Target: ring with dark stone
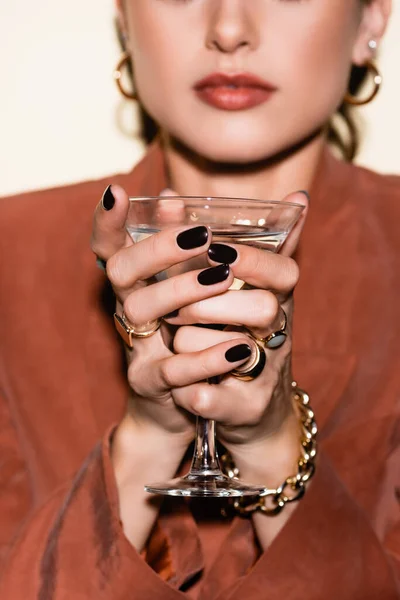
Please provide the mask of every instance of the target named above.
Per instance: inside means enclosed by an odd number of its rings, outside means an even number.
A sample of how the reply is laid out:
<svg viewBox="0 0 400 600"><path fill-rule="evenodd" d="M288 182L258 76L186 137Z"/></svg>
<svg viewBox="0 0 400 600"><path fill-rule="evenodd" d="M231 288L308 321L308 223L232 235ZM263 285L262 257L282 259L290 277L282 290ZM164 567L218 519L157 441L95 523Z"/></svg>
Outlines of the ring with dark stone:
<svg viewBox="0 0 400 600"><path fill-rule="evenodd" d="M280 348L285 343L287 336L286 327L287 329L287 316L284 310L282 309L283 314L284 318L282 326L276 331L272 333L264 338L256 337L249 329L248 331L252 338L260 344L269 349L274 350Z"/></svg>
<svg viewBox="0 0 400 600"><path fill-rule="evenodd" d="M285 342L287 337L287 333L284 331L280 330L278 331L273 333L265 339L265 346L270 349L277 349L281 347Z"/></svg>
<svg viewBox="0 0 400 600"><path fill-rule="evenodd" d="M105 272L106 270L106 264L107 264L105 260L104 260L99 257L97 257L96 260L96 264L99 269Z"/></svg>

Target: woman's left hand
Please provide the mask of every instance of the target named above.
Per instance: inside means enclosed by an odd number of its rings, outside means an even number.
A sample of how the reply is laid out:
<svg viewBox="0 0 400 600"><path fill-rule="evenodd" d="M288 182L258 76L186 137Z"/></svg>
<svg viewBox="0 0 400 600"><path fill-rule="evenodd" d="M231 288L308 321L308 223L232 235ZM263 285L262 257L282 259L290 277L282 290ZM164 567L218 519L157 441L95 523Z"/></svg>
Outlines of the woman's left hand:
<svg viewBox="0 0 400 600"><path fill-rule="evenodd" d="M293 292L299 277L299 269L292 256L297 246L307 213L308 201L306 194L299 192L289 196L284 200L303 204L305 208L299 221L288 238L280 253L276 254L245 245L228 245L237 252L237 257L230 265L235 277L244 281L256 289L231 290L219 295L182 308L177 317L169 320L171 324L180 326L175 336L174 349L177 353L195 352L225 341L238 338L238 326L241 326L241 335L248 344L249 338L243 327L247 328L256 338L264 338L282 327L283 309L287 315L286 342L279 348L271 350L266 348L267 362L263 371L254 381L244 382L230 375L224 376L217 385L198 384L173 390L175 401L185 409L204 418L218 421L218 438L231 453L243 476L249 480L275 473L276 481L267 483L278 484L285 469L292 468L299 451L299 430L292 402L291 341L293 305ZM278 462L273 470L258 468L257 463L267 464L267 457L270 452L279 453L282 462L281 469ZM193 324L221 324L231 325L234 331L195 328L195 336ZM210 259L212 265L218 264Z"/></svg>

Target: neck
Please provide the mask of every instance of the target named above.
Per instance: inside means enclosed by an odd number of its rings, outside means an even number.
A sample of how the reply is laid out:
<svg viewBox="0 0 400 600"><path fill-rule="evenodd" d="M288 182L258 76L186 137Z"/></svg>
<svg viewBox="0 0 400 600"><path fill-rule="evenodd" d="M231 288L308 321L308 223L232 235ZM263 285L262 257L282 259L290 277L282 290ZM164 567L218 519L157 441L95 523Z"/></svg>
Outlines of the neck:
<svg viewBox="0 0 400 600"><path fill-rule="evenodd" d="M169 186L180 195L193 195L246 197L258 199L282 199L291 192L310 189L314 179L325 140L324 134L320 132L288 151L284 152L278 156L251 164L242 165L214 163L200 157L178 142L168 138L164 138L164 143L169 182Z"/></svg>

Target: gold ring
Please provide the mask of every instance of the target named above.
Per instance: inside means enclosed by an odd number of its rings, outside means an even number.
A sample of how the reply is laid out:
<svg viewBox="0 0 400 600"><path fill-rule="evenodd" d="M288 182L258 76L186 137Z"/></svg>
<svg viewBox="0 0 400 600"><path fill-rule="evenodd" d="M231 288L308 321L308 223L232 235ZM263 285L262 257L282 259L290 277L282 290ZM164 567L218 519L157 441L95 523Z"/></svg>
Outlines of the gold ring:
<svg viewBox="0 0 400 600"><path fill-rule="evenodd" d="M160 327L162 320L158 319L148 322L143 325L134 325L128 321L123 311L121 316L114 312L114 323L117 331L126 345L131 349L133 348L133 338L142 339L150 337L156 333Z"/></svg>
<svg viewBox="0 0 400 600"><path fill-rule="evenodd" d="M265 347L269 349L277 349L281 347L285 343L287 336L287 316L285 311L281 308L284 318L281 328L264 338L260 338L255 336L250 330L247 330L250 336L257 342Z"/></svg>
<svg viewBox="0 0 400 600"><path fill-rule="evenodd" d="M262 372L265 366L266 362L266 356L264 348L260 344L256 342L254 345L256 351L253 357L253 359L246 363L243 368L235 369L231 371L231 375L240 380L248 382L253 380L257 378Z"/></svg>

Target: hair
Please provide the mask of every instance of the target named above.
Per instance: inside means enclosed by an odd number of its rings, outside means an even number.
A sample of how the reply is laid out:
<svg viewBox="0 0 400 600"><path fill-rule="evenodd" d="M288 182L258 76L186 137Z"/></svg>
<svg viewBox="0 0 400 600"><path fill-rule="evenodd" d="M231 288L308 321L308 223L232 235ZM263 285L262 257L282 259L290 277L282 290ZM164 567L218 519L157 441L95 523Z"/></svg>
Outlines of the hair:
<svg viewBox="0 0 400 600"><path fill-rule="evenodd" d="M328 124L328 141L339 150L344 160L352 162L358 154L361 140L360 127L355 117L354 108L343 102ZM151 143L158 134L159 128L154 119L148 114L143 105L139 102L140 114L140 136L147 145ZM358 91L363 85L367 77L368 71L366 67L353 66L351 73L348 90L350 94L356 95ZM116 21L117 34L121 48L125 50L124 39L120 27ZM134 76L131 65L129 62L129 73L133 82ZM371 0L362 0L367 5Z"/></svg>
<svg viewBox="0 0 400 600"><path fill-rule="evenodd" d="M340 151L344 159L349 162L353 161L357 155L360 147L361 138L360 131L360 127L355 116L354 108L343 102L336 112L336 114L330 121L328 129L328 141ZM367 67L361 67L353 66L349 83L348 92L355 96L367 78Z"/></svg>

